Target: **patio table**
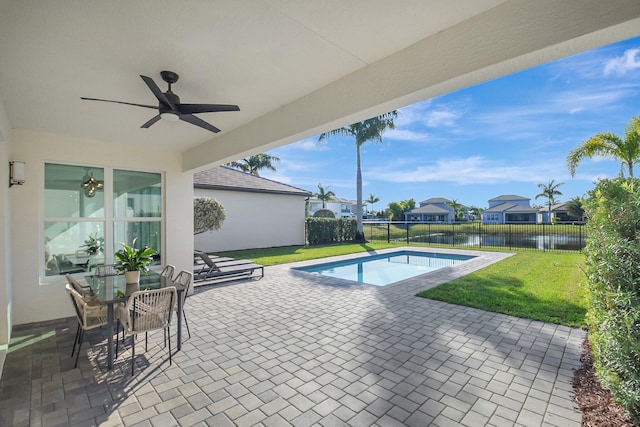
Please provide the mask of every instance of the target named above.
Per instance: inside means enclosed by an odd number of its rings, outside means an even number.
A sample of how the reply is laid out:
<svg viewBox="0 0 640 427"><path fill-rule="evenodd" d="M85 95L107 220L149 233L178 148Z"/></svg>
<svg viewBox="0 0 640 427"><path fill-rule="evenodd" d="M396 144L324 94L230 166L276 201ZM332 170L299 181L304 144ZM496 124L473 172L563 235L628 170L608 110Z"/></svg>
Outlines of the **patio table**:
<svg viewBox="0 0 640 427"><path fill-rule="evenodd" d="M149 290L162 288L170 286L176 287L178 296L177 313L177 350L181 350L182 334L182 326L184 294L187 288L185 286L175 282L168 278L162 276L155 272L151 271L145 275L141 273L139 285L127 285L125 275L102 276L88 275L84 277L98 300L107 306L108 370L112 370L114 362L113 346L114 326L114 305L120 303L126 303L130 294L136 290Z"/></svg>

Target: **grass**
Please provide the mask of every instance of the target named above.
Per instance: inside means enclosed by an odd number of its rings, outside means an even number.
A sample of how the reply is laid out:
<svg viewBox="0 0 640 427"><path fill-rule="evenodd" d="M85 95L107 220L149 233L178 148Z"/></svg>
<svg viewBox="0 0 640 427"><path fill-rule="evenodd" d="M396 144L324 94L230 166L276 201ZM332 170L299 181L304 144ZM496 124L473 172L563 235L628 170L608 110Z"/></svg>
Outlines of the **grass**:
<svg viewBox="0 0 640 427"><path fill-rule="evenodd" d="M575 327L586 327L585 317L588 303L585 290L580 285L586 280L580 267L584 265L584 255L575 253L560 253L526 252L522 251L514 256L456 280L419 293L418 296L465 306L474 307L488 311Z"/></svg>
<svg viewBox="0 0 640 427"><path fill-rule="evenodd" d="M586 294L581 285L585 278L580 267L584 265L584 254L575 253L523 251L511 251L516 255L459 279L420 293L419 296L432 299L530 319L576 327L584 327L587 304ZM238 258L247 258L263 265L272 265L403 246L399 244L378 242L369 242L365 244L342 244L315 246L306 246L230 251L216 254ZM427 246L415 244L411 246Z"/></svg>

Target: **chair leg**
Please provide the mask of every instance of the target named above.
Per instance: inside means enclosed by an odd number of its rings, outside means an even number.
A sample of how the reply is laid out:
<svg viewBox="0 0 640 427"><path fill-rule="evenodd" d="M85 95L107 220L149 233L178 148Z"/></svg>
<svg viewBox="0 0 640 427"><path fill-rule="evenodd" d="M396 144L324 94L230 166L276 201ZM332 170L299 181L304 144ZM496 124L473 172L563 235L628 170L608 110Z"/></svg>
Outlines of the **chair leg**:
<svg viewBox="0 0 640 427"><path fill-rule="evenodd" d="M190 331L186 315L186 313L183 307L183 317L187 330L189 339L190 337L191 339Z"/></svg>
<svg viewBox="0 0 640 427"><path fill-rule="evenodd" d="M132 363L131 372L132 376L134 375L135 361L135 334L132 334L131 336L132 354Z"/></svg>
<svg viewBox="0 0 640 427"><path fill-rule="evenodd" d="M73 345L72 352L70 357L73 357L75 352L75 348L78 341L80 330L80 324L78 323Z"/></svg>
<svg viewBox="0 0 640 427"><path fill-rule="evenodd" d="M81 328L80 330L79 339L78 349L77 350L75 363L74 368L77 368L79 357L83 340L84 333L84 329Z"/></svg>
<svg viewBox="0 0 640 427"><path fill-rule="evenodd" d="M170 332L170 328L169 325L166 329L167 334L169 337L168 342L169 340L169 353L170 367L172 364L172 356L171 345Z"/></svg>
<svg viewBox="0 0 640 427"><path fill-rule="evenodd" d="M148 352L148 332L145 332L145 352Z"/></svg>
<svg viewBox="0 0 640 427"><path fill-rule="evenodd" d="M118 335L119 337L119 331L120 325L117 325L116 336L116 350L115 357L117 360L118 355L119 343Z"/></svg>

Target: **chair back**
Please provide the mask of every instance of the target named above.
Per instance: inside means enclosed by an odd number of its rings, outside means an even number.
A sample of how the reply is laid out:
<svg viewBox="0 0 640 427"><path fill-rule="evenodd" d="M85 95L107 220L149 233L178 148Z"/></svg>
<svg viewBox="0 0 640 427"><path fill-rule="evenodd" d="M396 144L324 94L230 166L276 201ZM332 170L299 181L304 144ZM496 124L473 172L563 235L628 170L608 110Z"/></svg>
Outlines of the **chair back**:
<svg viewBox="0 0 640 427"><path fill-rule="evenodd" d="M101 265L96 265L95 274L97 276L103 277L108 276L112 276L120 274L120 273L117 269L115 264L103 264Z"/></svg>
<svg viewBox="0 0 640 427"><path fill-rule="evenodd" d="M71 298L80 326L86 330L95 328L107 324L107 315L105 307L94 306L90 306L82 295L78 292L70 285L66 283L65 289Z"/></svg>
<svg viewBox="0 0 640 427"><path fill-rule="evenodd" d="M175 268L176 267L170 264L167 264L164 268L160 274L161 277L165 277L169 279L173 279L172 278Z"/></svg>
<svg viewBox="0 0 640 427"><path fill-rule="evenodd" d="M171 322L172 312L177 299L177 292L175 287L167 287L159 289L144 291L137 291L131 294L126 306L126 311L127 335L136 334L166 328Z"/></svg>
<svg viewBox="0 0 640 427"><path fill-rule="evenodd" d="M203 261L204 261L206 265L212 269L217 269L217 267L213 260L211 259L207 253L202 252L198 253L198 254Z"/></svg>
<svg viewBox="0 0 640 427"><path fill-rule="evenodd" d="M69 274L67 272L66 276L65 276L68 282L73 288L76 292L77 291L83 298L95 296L92 290L89 286L84 286L82 285L75 279Z"/></svg>
<svg viewBox="0 0 640 427"><path fill-rule="evenodd" d="M185 296L189 294L193 277L193 273L183 270L178 273L178 275L172 280L176 283L178 283L184 286L185 286Z"/></svg>

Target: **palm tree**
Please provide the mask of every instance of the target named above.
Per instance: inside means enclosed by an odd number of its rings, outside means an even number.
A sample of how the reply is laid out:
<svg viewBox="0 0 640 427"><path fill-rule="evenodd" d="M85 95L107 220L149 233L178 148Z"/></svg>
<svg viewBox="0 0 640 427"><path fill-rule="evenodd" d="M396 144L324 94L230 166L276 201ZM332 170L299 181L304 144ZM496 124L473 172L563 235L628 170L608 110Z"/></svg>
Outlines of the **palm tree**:
<svg viewBox="0 0 640 427"><path fill-rule="evenodd" d="M334 196L335 198L335 193L331 190L331 186L326 187L326 188L320 183L318 183L318 186L319 192L314 195L318 198L318 199L322 201L322 207L324 210L325 206L325 202L330 201Z"/></svg>
<svg viewBox="0 0 640 427"><path fill-rule="evenodd" d="M462 204L458 202L458 199L452 199L447 202L447 206L454 210L453 211L456 219L457 218L459 214L462 209Z"/></svg>
<svg viewBox="0 0 640 427"><path fill-rule="evenodd" d="M376 196L372 193L370 193L369 197L365 202L372 205L372 214L373 212L373 205L381 200L380 198Z"/></svg>
<svg viewBox="0 0 640 427"><path fill-rule="evenodd" d="M273 171L277 171L273 164L280 161L280 158L263 153L262 153L236 161L228 163L226 165L243 171L259 177L259 170L266 169Z"/></svg>
<svg viewBox="0 0 640 427"><path fill-rule="evenodd" d="M584 216L585 211L583 207L583 200L579 197L575 197L569 201L566 206L569 215L578 219L578 220L582 220Z"/></svg>
<svg viewBox="0 0 640 427"><path fill-rule="evenodd" d="M376 141L382 143L382 133L387 129L395 129L394 120L397 116L397 111L394 111L344 127L323 133L319 137L319 141L323 141L331 136L349 136L355 138L356 152L356 172L357 206L356 210L357 218L357 227L358 233L361 237L363 232L362 221L362 185L361 156L360 147L369 141Z"/></svg>
<svg viewBox="0 0 640 427"><path fill-rule="evenodd" d="M633 166L640 161L640 115L631 119L625 129L625 138L623 139L616 135L611 133L599 133L585 141L578 147L570 152L566 160L572 178L575 174L576 168L584 158L591 158L595 156L600 156L621 161L621 175L625 165L628 171L629 177L633 177Z"/></svg>
<svg viewBox="0 0 640 427"><path fill-rule="evenodd" d="M536 200L540 197L547 198L548 210L548 214L549 222L551 222L551 213L552 207L556 202L555 197L563 194L557 189L565 183L563 182L555 183L555 179L552 179L547 186L543 183L538 184L538 187L542 189L541 193L535 196Z"/></svg>

